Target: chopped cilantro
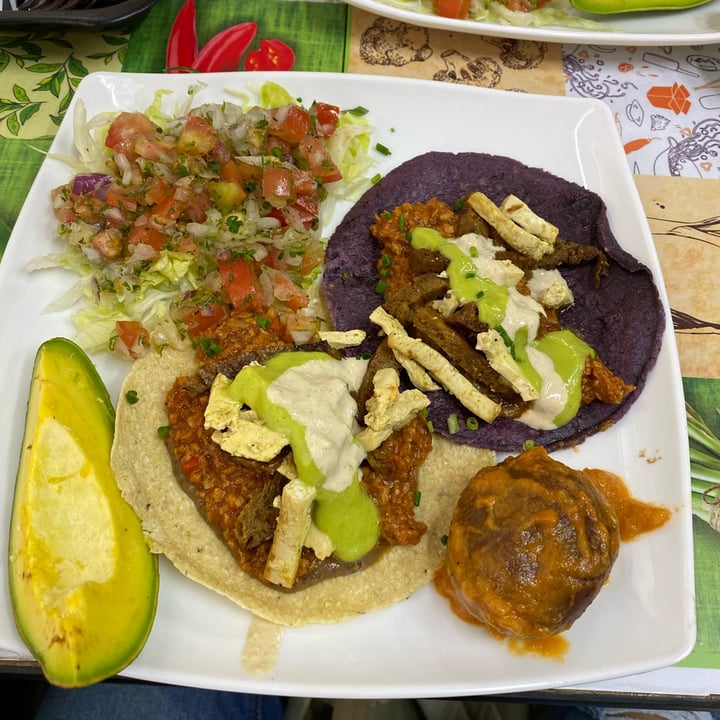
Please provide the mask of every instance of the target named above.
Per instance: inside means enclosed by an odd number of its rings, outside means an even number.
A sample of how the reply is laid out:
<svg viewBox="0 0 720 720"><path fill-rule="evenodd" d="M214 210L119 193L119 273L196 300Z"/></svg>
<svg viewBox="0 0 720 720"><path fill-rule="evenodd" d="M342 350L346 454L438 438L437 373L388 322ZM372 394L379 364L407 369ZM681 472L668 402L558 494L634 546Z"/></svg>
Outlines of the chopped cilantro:
<svg viewBox="0 0 720 720"><path fill-rule="evenodd" d="M219 353L221 349L211 338L205 337L201 337L199 341L200 346L203 351L207 357L213 357Z"/></svg>

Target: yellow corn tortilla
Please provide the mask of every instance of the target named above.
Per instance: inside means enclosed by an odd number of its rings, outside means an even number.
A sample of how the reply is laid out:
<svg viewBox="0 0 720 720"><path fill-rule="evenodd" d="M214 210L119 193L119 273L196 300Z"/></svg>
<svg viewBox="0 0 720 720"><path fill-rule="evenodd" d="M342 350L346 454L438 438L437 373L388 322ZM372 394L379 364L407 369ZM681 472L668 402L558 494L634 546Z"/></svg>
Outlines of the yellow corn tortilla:
<svg viewBox="0 0 720 720"><path fill-rule="evenodd" d="M339 622L399 602L429 582L441 564L445 553L442 537L447 534L453 509L464 486L483 467L495 462L494 452L469 446L459 446L437 435L433 439L433 449L419 476L421 500L415 516L429 528L418 545L392 548L372 566L355 574L330 579L293 593L276 591L250 576L240 569L230 552L197 511L193 503L176 481L170 456L157 430L168 424L164 400L176 377L193 373L197 367L193 352L166 349L160 354L152 353L135 363L124 383L116 415L116 433L111 455L111 463L123 496L139 516L153 552L164 554L178 570L191 579L223 595L263 619L284 626ZM123 399L130 389L137 394L137 402L132 405Z"/></svg>

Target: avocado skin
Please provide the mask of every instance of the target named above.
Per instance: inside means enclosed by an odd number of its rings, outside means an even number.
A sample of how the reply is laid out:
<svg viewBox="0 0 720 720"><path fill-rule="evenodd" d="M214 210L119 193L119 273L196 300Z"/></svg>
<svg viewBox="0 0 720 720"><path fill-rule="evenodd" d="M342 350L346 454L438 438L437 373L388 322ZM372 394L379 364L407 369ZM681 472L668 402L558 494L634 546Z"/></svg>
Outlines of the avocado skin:
<svg viewBox="0 0 720 720"><path fill-rule="evenodd" d="M36 354L12 509L9 544L9 589L16 627L50 683L65 688L87 686L118 673L138 655L150 634L157 606L159 574L157 557L150 552L139 519L122 497L109 464L114 431L115 413L109 394L92 361L75 343L62 337L43 342ZM52 456L39 440L49 435L40 432L43 425L59 428L54 437L70 438L70 448L80 448L84 468L70 479L49 478L42 471ZM78 519L77 510L79 505L91 511Z"/></svg>

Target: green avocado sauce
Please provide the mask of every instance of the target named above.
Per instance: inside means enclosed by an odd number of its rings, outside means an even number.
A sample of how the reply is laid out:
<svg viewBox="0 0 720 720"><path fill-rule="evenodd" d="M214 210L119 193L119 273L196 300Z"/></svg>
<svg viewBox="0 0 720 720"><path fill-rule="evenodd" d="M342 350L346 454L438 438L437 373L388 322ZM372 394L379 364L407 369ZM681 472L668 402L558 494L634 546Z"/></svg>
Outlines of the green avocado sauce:
<svg viewBox="0 0 720 720"><path fill-rule="evenodd" d="M355 470L352 482L340 492L323 487L327 478L319 466L308 438L308 427L293 417L286 407L270 400L268 396L268 388L287 371L300 367L312 361L338 362L324 352L298 351L281 353L272 357L263 365L250 365L242 368L228 390L231 397L252 408L270 429L288 438L299 477L306 484L316 488L317 493L313 509L313 521L318 528L330 537L334 546L334 554L341 560L350 562L361 558L374 547L379 537L379 514L376 506L359 482L359 471ZM318 396L323 392L316 387L308 387L303 390L308 398L312 398L318 417L324 412Z"/></svg>
<svg viewBox="0 0 720 720"><path fill-rule="evenodd" d="M539 340L529 339L527 325L517 328L514 338L508 340L512 354L520 370L541 395L540 400L535 401L536 409L535 417L547 411L552 412L552 417L547 419L548 426L558 427L568 423L577 413L580 407L582 390L581 382L586 358L596 356L596 351L569 329L548 333ZM509 305L509 291L507 287L478 275L472 258L459 247L432 228L422 227L413 229L410 235L410 242L414 248L431 250L440 253L450 261L446 271L452 293L463 302L475 302L478 308L479 319L493 329L501 331ZM529 347L546 355L550 360L555 371L564 384L565 401L558 413L549 396L557 397L556 388L547 387L551 384L532 363L528 354Z"/></svg>
<svg viewBox="0 0 720 720"><path fill-rule="evenodd" d="M452 292L462 301L476 303L480 320L492 328L499 326L505 316L509 294L507 288L489 279L477 275L474 262L461 248L449 241L433 228L419 227L411 231L411 245L417 249L426 249L438 252L450 261L446 271Z"/></svg>
<svg viewBox="0 0 720 720"><path fill-rule="evenodd" d="M587 357L596 357L595 350L570 330L565 329L549 333L540 339L533 342L533 347L547 355L552 360L555 370L561 378L567 391L567 398L563 409L554 417L553 422L557 427L567 424L574 418L580 408L582 393L582 378L585 364Z"/></svg>

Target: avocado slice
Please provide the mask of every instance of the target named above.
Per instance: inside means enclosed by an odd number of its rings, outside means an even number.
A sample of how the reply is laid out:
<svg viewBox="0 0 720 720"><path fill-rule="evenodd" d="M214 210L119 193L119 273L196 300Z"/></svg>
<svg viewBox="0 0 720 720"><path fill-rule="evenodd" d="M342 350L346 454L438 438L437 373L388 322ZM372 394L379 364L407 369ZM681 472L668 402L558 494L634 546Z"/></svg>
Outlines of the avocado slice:
<svg viewBox="0 0 720 720"><path fill-rule="evenodd" d="M107 390L90 358L73 342L64 338L53 338L40 345L35 360L12 510L9 544L9 587L14 617L21 637L39 662L49 683L64 687L82 687L116 674L136 657L147 640L155 617L159 584L157 557L150 552L138 517L122 497L109 464L114 431L114 409Z"/></svg>

